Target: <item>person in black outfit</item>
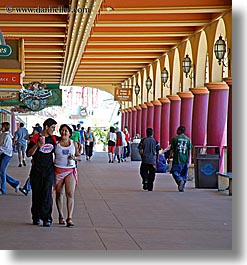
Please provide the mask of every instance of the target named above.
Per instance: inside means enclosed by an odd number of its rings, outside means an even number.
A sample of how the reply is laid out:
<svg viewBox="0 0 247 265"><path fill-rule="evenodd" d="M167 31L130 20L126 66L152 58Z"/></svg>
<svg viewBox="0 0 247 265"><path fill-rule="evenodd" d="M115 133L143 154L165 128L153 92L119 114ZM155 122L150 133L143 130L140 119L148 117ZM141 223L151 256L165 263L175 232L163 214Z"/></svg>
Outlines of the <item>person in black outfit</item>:
<svg viewBox="0 0 247 265"><path fill-rule="evenodd" d="M151 128L147 128L146 131L146 138L143 138L138 146L139 152L141 156L142 160L140 168L140 174L142 178L143 189L145 190L152 191L153 189L153 185L155 178L156 165L160 148L158 141L153 138L153 129Z"/></svg>
<svg viewBox="0 0 247 265"><path fill-rule="evenodd" d="M52 134L55 130L57 122L53 118L48 118L43 124L43 129L41 133L36 135L31 138L29 143L27 149L26 153L28 157L32 156L32 164L30 174L30 179L32 190L32 204L31 209L33 224L35 225L39 225L41 219L43 222L43 226L47 227L51 226L52 220L51 214L52 212L52 188L54 177L54 168L53 155L55 147L56 141L56 136Z"/></svg>

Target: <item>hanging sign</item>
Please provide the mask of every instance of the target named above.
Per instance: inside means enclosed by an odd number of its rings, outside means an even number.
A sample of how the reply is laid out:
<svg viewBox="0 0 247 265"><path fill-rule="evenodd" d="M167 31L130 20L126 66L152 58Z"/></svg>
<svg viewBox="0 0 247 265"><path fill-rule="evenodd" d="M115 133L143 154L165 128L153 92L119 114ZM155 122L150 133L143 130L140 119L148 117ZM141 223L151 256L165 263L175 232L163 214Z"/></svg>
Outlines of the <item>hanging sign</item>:
<svg viewBox="0 0 247 265"><path fill-rule="evenodd" d="M12 48L8 45L6 45L6 43L2 33L0 29L0 56L6 56L6 57L10 55L12 52Z"/></svg>
<svg viewBox="0 0 247 265"><path fill-rule="evenodd" d="M115 88L114 93L114 101L132 101L132 88Z"/></svg>

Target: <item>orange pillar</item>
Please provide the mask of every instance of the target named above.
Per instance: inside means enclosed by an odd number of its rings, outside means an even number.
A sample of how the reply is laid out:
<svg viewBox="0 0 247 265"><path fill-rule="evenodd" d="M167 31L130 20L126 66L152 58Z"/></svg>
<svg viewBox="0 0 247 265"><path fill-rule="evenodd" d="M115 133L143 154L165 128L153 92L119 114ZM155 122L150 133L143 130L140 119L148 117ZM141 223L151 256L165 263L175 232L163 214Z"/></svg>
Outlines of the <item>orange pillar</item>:
<svg viewBox="0 0 247 265"><path fill-rule="evenodd" d="M207 125L208 107L209 93L208 89L204 87L205 88L196 88L190 89L194 96L193 104L192 125L192 143L195 147L196 146L206 145Z"/></svg>
<svg viewBox="0 0 247 265"><path fill-rule="evenodd" d="M185 135L191 139L192 131L192 121L193 103L193 99L194 97L192 93L190 92L179 92L177 93L181 100L181 104L180 121L180 125L181 125L185 126L186 130Z"/></svg>
<svg viewBox="0 0 247 265"><path fill-rule="evenodd" d="M228 84L229 88L229 93L228 106L228 110L227 127L227 170L228 172L232 172L232 79L231 77L229 78L225 78L224 81Z"/></svg>
<svg viewBox="0 0 247 265"><path fill-rule="evenodd" d="M224 165L223 148L226 144L226 132L228 104L229 89L228 85L224 82L217 83L210 83L206 84L207 87L210 93L209 94L208 120L207 133L207 145L212 146L220 146L220 158L221 156L220 165L220 171L224 171Z"/></svg>
<svg viewBox="0 0 247 265"><path fill-rule="evenodd" d="M152 101L153 106L154 110L153 117L153 125L154 135L153 135L156 140L160 143L160 136L161 120L161 109L162 105L160 101L156 100L154 101Z"/></svg>
<svg viewBox="0 0 247 265"><path fill-rule="evenodd" d="M170 126L169 124L170 132L169 139L171 142L171 139L175 136L177 136L177 129L180 125L180 117L181 101L180 97L177 95L168 95L167 97L170 101L171 102L170 109Z"/></svg>
<svg viewBox="0 0 247 265"><path fill-rule="evenodd" d="M163 149L167 148L169 145L169 135L170 129L169 131L170 121L170 100L167 98L159 98L159 102L160 101L162 105L161 110L161 128L160 132L161 136L160 144Z"/></svg>

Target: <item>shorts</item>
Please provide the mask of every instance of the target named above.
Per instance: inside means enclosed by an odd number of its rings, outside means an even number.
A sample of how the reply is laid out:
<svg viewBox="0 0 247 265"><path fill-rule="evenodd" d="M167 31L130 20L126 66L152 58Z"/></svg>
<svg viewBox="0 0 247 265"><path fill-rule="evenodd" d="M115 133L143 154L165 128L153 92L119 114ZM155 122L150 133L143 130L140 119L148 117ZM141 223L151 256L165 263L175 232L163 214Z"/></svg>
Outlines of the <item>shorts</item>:
<svg viewBox="0 0 247 265"><path fill-rule="evenodd" d="M20 153L22 151L25 152L26 150L26 144L18 143L17 144L17 149Z"/></svg>
<svg viewBox="0 0 247 265"><path fill-rule="evenodd" d="M114 153L115 147L116 146L108 146L108 153Z"/></svg>

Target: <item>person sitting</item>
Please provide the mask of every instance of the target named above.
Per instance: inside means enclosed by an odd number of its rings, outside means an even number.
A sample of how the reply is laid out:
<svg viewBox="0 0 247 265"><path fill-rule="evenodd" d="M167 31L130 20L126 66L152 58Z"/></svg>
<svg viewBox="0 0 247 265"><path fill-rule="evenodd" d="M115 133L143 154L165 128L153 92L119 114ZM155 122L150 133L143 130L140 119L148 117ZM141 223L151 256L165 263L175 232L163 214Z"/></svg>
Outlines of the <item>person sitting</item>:
<svg viewBox="0 0 247 265"><path fill-rule="evenodd" d="M156 173L166 173L169 167L168 162L167 164L167 159L165 157L163 153L163 152L162 148L159 152L158 159L156 167Z"/></svg>

